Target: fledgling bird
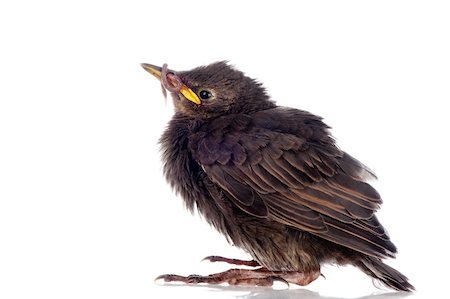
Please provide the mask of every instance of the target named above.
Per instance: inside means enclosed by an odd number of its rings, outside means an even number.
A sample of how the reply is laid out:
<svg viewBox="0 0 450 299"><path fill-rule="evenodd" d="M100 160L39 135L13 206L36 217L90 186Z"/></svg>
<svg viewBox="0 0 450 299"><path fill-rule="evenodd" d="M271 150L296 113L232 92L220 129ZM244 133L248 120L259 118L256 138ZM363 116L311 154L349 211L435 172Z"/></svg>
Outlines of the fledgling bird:
<svg viewBox="0 0 450 299"><path fill-rule="evenodd" d="M276 280L305 286L319 277L321 264L330 263L341 265L351 264L394 290L409 291L415 290L403 274L383 263L382 259L393 257L398 251L374 213L382 203L379 193L365 181L375 177L372 171L357 160L337 147L328 127L319 116L297 109L277 106L269 97L261 84L225 62L218 62L187 71L178 72L148 64L142 64L143 68L160 80L164 91L168 90L173 98L175 113L160 140L163 153L164 173L169 183L181 196L190 210L197 209L204 218L234 245L245 250L254 260L245 261L212 256L205 259L255 267L252 269L234 269L206 276L192 275L186 277L175 275L161 275L160 279L190 283L227 283L235 285L255 285L270 286Z"/></svg>

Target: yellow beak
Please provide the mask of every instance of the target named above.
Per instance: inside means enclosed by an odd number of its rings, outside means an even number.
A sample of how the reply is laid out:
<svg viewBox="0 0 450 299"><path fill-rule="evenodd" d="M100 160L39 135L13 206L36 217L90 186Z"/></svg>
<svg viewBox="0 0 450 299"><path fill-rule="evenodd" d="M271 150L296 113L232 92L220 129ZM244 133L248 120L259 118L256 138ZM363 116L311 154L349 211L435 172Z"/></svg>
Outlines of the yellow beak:
<svg viewBox="0 0 450 299"><path fill-rule="evenodd" d="M198 105L202 104L199 98L195 92L194 92L188 87L184 84L181 87L180 92L185 98L194 103ZM162 68L149 64L143 63L140 65L148 72L154 76L160 81L161 81L162 73L161 74ZM174 71L170 71L168 72L172 72Z"/></svg>

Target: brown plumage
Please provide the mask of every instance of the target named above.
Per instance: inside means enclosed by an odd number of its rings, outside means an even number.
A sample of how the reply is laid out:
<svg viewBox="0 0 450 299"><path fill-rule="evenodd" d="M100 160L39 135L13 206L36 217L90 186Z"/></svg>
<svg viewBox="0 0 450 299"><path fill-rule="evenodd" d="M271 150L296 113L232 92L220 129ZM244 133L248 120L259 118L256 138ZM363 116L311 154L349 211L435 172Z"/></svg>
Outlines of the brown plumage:
<svg viewBox="0 0 450 299"><path fill-rule="evenodd" d="M382 202L379 193L365 181L376 177L367 167L337 147L328 127L319 117L304 111L278 106L270 100L261 84L223 62L220 62L181 73L144 64L144 68L160 79L164 74L164 86L171 90L176 112L160 140L163 152L164 172L169 184L181 195L189 209L197 208L204 218L232 243L248 252L260 268L243 272L228 271L210 276L188 276L165 275L160 277L168 281L244 284L269 285L276 279L304 285L316 279L320 273L320 265L324 263L353 264L365 273L396 290L410 291L414 289L405 276L382 262L383 258L394 257L397 249L374 214ZM245 263L218 257L209 257L211 261L219 260L235 264Z"/></svg>

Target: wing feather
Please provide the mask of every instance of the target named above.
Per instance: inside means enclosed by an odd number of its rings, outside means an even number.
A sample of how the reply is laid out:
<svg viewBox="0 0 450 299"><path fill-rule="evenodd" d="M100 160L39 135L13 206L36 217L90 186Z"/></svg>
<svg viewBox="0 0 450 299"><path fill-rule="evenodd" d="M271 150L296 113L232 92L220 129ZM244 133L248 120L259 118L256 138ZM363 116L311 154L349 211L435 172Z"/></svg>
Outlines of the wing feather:
<svg viewBox="0 0 450 299"><path fill-rule="evenodd" d="M369 169L358 161L336 147L332 138L322 129L314 131L299 127L299 135L281 132L273 129L249 127L236 133L227 127L228 137L219 138L220 132L215 131L214 134L202 134L197 144L199 154L196 158L203 168L207 176L222 188L238 207L249 214L275 221L306 231L333 242L378 258L393 256L396 250L388 235L374 214L382 202L379 193L365 181L376 176ZM313 120L313 125L320 125L319 120ZM218 127L225 132L223 125Z"/></svg>

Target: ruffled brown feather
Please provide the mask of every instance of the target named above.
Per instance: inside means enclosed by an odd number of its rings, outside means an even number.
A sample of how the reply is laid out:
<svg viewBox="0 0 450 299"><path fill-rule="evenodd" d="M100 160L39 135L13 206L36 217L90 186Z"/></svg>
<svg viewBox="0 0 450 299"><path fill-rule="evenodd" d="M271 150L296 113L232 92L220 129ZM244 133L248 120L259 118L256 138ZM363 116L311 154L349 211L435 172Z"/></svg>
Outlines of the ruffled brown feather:
<svg viewBox="0 0 450 299"><path fill-rule="evenodd" d="M296 130L295 126L284 132L272 122L262 123L265 111L254 114L254 118L245 118L234 120L230 116L226 121L216 120L217 124L197 134L194 152L198 153L196 158L209 178L225 191L239 208L251 215L262 217L300 229L341 245L377 258L392 257L396 252L396 248L374 214L382 202L378 192L363 180L374 176L372 172L352 157L338 149L321 121L306 114L296 111L305 119L303 125Z"/></svg>

